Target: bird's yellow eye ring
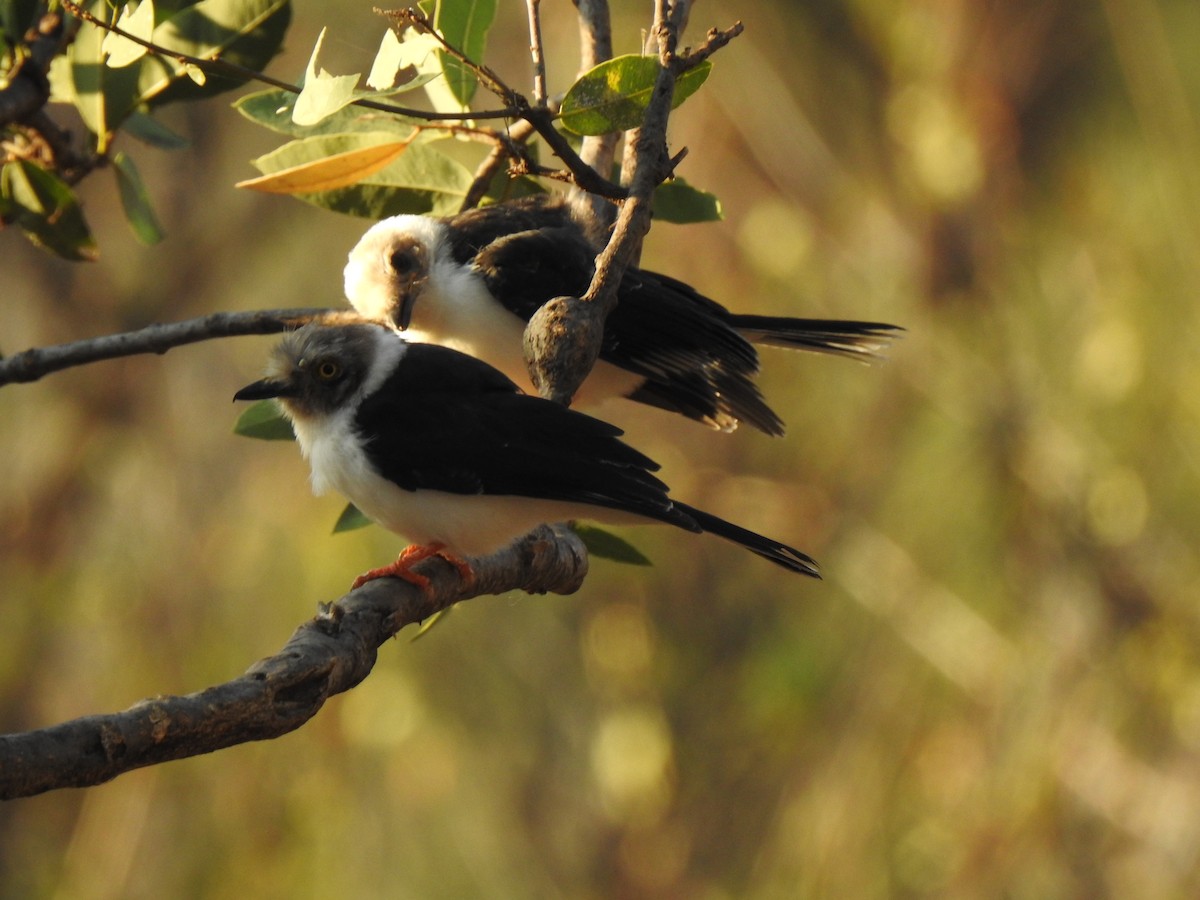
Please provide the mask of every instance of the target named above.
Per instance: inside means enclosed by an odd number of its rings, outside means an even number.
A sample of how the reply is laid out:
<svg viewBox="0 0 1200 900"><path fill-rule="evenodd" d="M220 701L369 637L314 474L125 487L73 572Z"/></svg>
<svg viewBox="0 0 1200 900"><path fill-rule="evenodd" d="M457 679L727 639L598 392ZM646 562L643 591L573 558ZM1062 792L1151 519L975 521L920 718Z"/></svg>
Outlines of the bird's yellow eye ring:
<svg viewBox="0 0 1200 900"><path fill-rule="evenodd" d="M340 365L335 360L326 359L318 362L315 368L315 373L320 380L329 381L336 379L340 375L342 370Z"/></svg>

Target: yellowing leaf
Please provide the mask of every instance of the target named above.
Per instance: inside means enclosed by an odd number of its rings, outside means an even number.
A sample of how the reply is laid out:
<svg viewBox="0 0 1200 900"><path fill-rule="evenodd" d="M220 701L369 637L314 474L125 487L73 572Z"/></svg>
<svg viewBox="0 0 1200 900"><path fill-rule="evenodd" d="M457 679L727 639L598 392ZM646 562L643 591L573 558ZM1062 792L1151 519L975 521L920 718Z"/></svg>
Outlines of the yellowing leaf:
<svg viewBox="0 0 1200 900"><path fill-rule="evenodd" d="M388 29L385 33L379 49L366 82L367 86L378 91L388 91L395 83L397 74L400 67L401 43L392 30Z"/></svg>
<svg viewBox="0 0 1200 900"><path fill-rule="evenodd" d="M317 62L327 30L322 28L310 57L302 91L296 101L292 112L293 121L300 126L314 125L352 102L359 78L359 74L335 76L318 67Z"/></svg>
<svg viewBox="0 0 1200 900"><path fill-rule="evenodd" d="M409 140L398 142L389 142L344 152L240 182L235 186L268 193L291 194L325 191L354 184L382 169L398 158L409 146Z"/></svg>
<svg viewBox="0 0 1200 900"><path fill-rule="evenodd" d="M142 58L148 51L146 47L115 32L109 32L104 36L101 48L106 57L106 65L115 68L127 66ZM114 24L125 32L146 41L150 41L155 25L155 16L152 0L142 0L131 13L131 7L127 6L123 9Z"/></svg>

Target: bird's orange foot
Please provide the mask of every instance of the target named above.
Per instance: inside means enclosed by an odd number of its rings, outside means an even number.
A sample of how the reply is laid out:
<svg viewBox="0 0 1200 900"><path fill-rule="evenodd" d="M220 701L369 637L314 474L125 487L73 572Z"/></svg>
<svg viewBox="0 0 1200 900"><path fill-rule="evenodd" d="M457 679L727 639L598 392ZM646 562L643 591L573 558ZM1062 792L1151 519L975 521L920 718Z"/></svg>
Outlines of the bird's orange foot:
<svg viewBox="0 0 1200 900"><path fill-rule="evenodd" d="M473 584L475 579L474 572L466 561L445 551L443 546L440 542L427 545L411 545L405 548L394 562L386 566L370 570L357 577L352 584L351 591L366 583L384 577L397 577L416 585L423 591L428 593L431 581L426 577L410 570L412 566L432 556L437 556L454 566L467 585Z"/></svg>

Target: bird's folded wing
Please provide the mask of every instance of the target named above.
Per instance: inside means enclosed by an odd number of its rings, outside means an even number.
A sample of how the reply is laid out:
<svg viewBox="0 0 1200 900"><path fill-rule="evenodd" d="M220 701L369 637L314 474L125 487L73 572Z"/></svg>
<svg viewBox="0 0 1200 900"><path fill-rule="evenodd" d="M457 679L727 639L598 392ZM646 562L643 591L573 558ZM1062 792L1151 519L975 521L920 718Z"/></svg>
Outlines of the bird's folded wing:
<svg viewBox="0 0 1200 900"><path fill-rule="evenodd" d="M452 493L519 496L564 501L622 510L695 530L689 516L674 510L664 484L652 474L657 464L619 439L620 431L615 426L535 397L522 395L506 381L482 380L471 390L466 382L490 367L450 350L432 345L410 345L407 357L383 385L360 404L355 421L357 433L372 436L364 451L379 474L407 490L438 490Z"/></svg>

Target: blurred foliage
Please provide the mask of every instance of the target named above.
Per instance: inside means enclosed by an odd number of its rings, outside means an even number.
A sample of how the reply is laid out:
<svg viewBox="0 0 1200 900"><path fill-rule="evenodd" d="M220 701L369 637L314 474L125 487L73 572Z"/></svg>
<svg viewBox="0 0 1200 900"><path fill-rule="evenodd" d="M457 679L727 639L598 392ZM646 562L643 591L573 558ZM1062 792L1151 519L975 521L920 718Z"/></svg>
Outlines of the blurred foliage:
<svg viewBox="0 0 1200 900"><path fill-rule="evenodd" d="M653 568L598 564L578 596L472 600L421 640L384 647L376 672L296 735L0 807L0 895L18 897L559 897L1193 897L1200 889L1200 624L1193 590L1200 582L1200 370L1195 352L1200 7L1183 0L1106 0L1100 4L760 0L736 8L747 27L673 122L673 148L691 148L680 174L722 198L723 223L652 230L643 263L686 279L737 310L892 320L910 329L884 366L767 352L763 388L790 425L787 439L715 434L646 412L605 408L655 458L679 496L813 552L828 578L812 585L716 542L647 528L629 532ZM330 537L340 500L308 496L305 467L290 446L234 438L230 394L260 367L270 340L220 341L0 389L0 601L6 624L0 663L0 729L21 730L223 680L281 645L297 622L398 546L377 528ZM232 186L271 145L267 133L212 103L162 109L161 119L192 146L137 159L169 237L152 250L123 239L116 186L89 180L79 190L94 230L113 237L100 262L83 268L36 252L11 229L1 235L0 346L5 352L221 309L332 302L360 222ZM370 52L379 28L368 8L308 7L279 66L300 73L323 21L363 42L326 41L329 65ZM523 9L506 3L487 42L498 72L529 71ZM543 4L552 84L577 69L573 8ZM616 4L616 52L638 52L649 8ZM692 29L705 30L724 9L698 5Z"/></svg>

